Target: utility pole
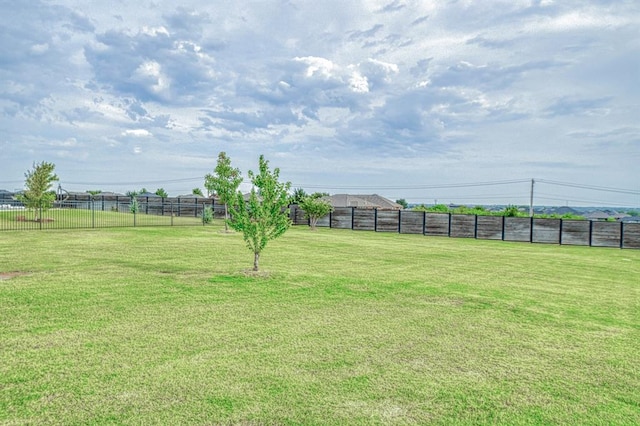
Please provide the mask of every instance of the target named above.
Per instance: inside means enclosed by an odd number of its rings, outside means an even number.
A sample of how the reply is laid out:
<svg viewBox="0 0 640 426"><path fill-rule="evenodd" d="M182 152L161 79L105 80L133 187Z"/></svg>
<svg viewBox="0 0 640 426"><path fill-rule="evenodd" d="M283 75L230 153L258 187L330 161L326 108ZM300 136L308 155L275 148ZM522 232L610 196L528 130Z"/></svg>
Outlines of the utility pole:
<svg viewBox="0 0 640 426"><path fill-rule="evenodd" d="M532 177L531 181L530 198L530 204L529 213L530 217L533 217L534 214L533 209L534 190L534 180Z"/></svg>

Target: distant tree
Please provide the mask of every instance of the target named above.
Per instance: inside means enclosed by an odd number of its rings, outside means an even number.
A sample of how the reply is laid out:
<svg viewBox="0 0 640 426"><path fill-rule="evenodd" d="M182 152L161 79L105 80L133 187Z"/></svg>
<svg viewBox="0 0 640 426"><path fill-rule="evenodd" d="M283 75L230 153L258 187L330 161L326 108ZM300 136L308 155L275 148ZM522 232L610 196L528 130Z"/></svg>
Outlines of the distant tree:
<svg viewBox="0 0 640 426"><path fill-rule="evenodd" d="M316 198L329 197L330 195L329 193L325 192L315 192L310 195L311 198Z"/></svg>
<svg viewBox="0 0 640 426"><path fill-rule="evenodd" d="M403 209L408 209L408 205L407 201L403 198L395 201L397 204L401 205Z"/></svg>
<svg viewBox="0 0 640 426"><path fill-rule="evenodd" d="M303 188L296 188L291 196L289 202L289 204L300 204L300 203L304 198L308 196L306 192Z"/></svg>
<svg viewBox="0 0 640 426"><path fill-rule="evenodd" d="M56 196L54 191L52 190L53 182L59 180L58 176L54 173L55 164L43 161L40 163L33 163L33 168L25 173L25 184L26 190L17 197L28 209L35 209L36 214L35 219L38 220L38 209L45 211L50 208Z"/></svg>
<svg viewBox="0 0 640 426"><path fill-rule="evenodd" d="M141 190L137 192L140 194L142 194L150 192L145 188L143 187L144 188L140 189Z"/></svg>
<svg viewBox="0 0 640 426"><path fill-rule="evenodd" d="M87 190L86 192L90 194L91 196L95 196L100 194L101 193L103 192L100 190Z"/></svg>
<svg viewBox="0 0 640 426"><path fill-rule="evenodd" d="M162 188L158 188L155 192L155 194L163 198L167 198L168 196L167 192Z"/></svg>
<svg viewBox="0 0 640 426"><path fill-rule="evenodd" d="M503 214L506 217L515 217L519 216L519 210L517 206L513 205L509 205L504 209Z"/></svg>
<svg viewBox="0 0 640 426"><path fill-rule="evenodd" d="M309 219L309 223L312 230L316 230L316 226L319 219L325 216L330 213L333 209L330 203L326 200L322 198L315 198L310 196L305 198L299 203L299 207L305 212L305 218Z"/></svg>
<svg viewBox="0 0 640 426"><path fill-rule="evenodd" d="M227 221L233 229L243 233L243 238L247 246L254 254L253 271L259 271L259 257L268 242L284 234L291 224L288 207L290 182L280 183L279 178L280 169L276 168L271 172L268 166L268 162L262 154L259 158L259 172L255 174L249 170L248 175L253 185L249 198L246 202L243 195L239 190L231 207L231 219Z"/></svg>
<svg viewBox="0 0 640 426"><path fill-rule="evenodd" d="M204 196L202 190L199 188L195 188L193 189L192 190L192 195L195 195Z"/></svg>
<svg viewBox="0 0 640 426"><path fill-rule="evenodd" d="M139 192L135 190L131 190L126 192L126 196L130 197L131 198L136 198L139 193Z"/></svg>
<svg viewBox="0 0 640 426"><path fill-rule="evenodd" d="M631 210L627 212L629 216L636 217L640 216L640 212L635 210Z"/></svg>
<svg viewBox="0 0 640 426"><path fill-rule="evenodd" d="M228 226L229 220L229 203L235 200L235 196L242 179L240 169L231 167L231 161L225 152L220 152L218 156L217 164L213 174L206 174L204 185L211 194L216 194L225 207L225 232L229 230Z"/></svg>

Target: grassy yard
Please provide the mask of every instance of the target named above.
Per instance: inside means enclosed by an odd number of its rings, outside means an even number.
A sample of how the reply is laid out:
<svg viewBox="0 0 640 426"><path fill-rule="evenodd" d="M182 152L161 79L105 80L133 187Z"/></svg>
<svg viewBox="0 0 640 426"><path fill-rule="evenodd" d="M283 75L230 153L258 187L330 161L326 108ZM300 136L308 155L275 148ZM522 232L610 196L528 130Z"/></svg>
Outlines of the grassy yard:
<svg viewBox="0 0 640 426"><path fill-rule="evenodd" d="M0 233L0 409L0 424L512 424L640 424L640 251L419 236L297 227L269 245L260 260L265 273L256 277L246 273L253 261L239 234L223 234L219 224L212 227L159 227Z"/></svg>

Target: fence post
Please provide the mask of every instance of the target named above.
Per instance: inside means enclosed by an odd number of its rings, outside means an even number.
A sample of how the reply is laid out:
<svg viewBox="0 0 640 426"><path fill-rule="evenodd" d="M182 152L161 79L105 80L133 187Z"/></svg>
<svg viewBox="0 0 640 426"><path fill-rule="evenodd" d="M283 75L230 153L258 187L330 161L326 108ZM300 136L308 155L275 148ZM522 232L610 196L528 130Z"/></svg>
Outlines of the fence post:
<svg viewBox="0 0 640 426"><path fill-rule="evenodd" d="M39 218L39 229L42 230L43 219L42 214L43 214L42 201L40 201L38 206L39 212L38 216Z"/></svg>
<svg viewBox="0 0 640 426"><path fill-rule="evenodd" d="M170 202L170 223L172 227L174 224L174 215L173 202Z"/></svg>
<svg viewBox="0 0 640 426"><path fill-rule="evenodd" d="M90 202L92 214L92 228L95 228L95 201L92 199Z"/></svg>
<svg viewBox="0 0 640 426"><path fill-rule="evenodd" d="M450 213L448 213L448 237L451 237L451 233L452 223L451 225L452 218L452 214Z"/></svg>
<svg viewBox="0 0 640 426"><path fill-rule="evenodd" d="M354 223L355 217L354 219L355 213L354 215L355 209L355 207L352 207L351 210L351 230L354 230Z"/></svg>
<svg viewBox="0 0 640 426"><path fill-rule="evenodd" d="M424 236L426 233L426 211L423 211L423 220L422 235Z"/></svg>
<svg viewBox="0 0 640 426"><path fill-rule="evenodd" d="M591 220L589 220L589 246L592 246L592 241L593 225L593 221Z"/></svg>
<svg viewBox="0 0 640 426"><path fill-rule="evenodd" d="M504 241L505 239L505 224L506 216L503 215L502 218L502 225L501 236L501 240Z"/></svg>
<svg viewBox="0 0 640 426"><path fill-rule="evenodd" d="M622 221L620 221L620 248L623 249L624 247L624 222Z"/></svg>
<svg viewBox="0 0 640 426"><path fill-rule="evenodd" d="M398 233L401 234L401 228L402 214L402 210L398 210Z"/></svg>
<svg viewBox="0 0 640 426"><path fill-rule="evenodd" d="M562 241L563 227L563 220L564 219L560 218L559 231L559 242L558 240L559 245L562 245Z"/></svg>
<svg viewBox="0 0 640 426"><path fill-rule="evenodd" d="M474 239L477 239L478 231L478 216L476 213L474 221Z"/></svg>
<svg viewBox="0 0 640 426"><path fill-rule="evenodd" d="M374 232L377 232L377 228L378 212L378 207L374 208Z"/></svg>
<svg viewBox="0 0 640 426"><path fill-rule="evenodd" d="M534 228L533 230L534 224L534 218L532 215L530 218L530 235L529 242L532 243L533 243L533 238Z"/></svg>

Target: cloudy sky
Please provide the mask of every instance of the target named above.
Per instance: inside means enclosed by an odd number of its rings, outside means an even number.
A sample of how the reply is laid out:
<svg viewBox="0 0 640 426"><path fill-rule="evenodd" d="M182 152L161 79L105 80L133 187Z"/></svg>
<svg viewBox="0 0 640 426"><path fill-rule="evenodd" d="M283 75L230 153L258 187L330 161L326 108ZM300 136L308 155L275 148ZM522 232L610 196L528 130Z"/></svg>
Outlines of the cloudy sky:
<svg viewBox="0 0 640 426"><path fill-rule="evenodd" d="M281 170L281 177L310 192L374 193L415 202L501 203L528 204L532 177L536 204L640 206L640 2L636 0L507 0L503 1L439 0L271 0L257 1L187 0L179 1L0 0L0 190L23 188L24 174L36 160L53 162L64 189L118 191L165 188L171 196L191 192L215 166L217 153L225 150L241 171L255 170L260 153Z"/></svg>

